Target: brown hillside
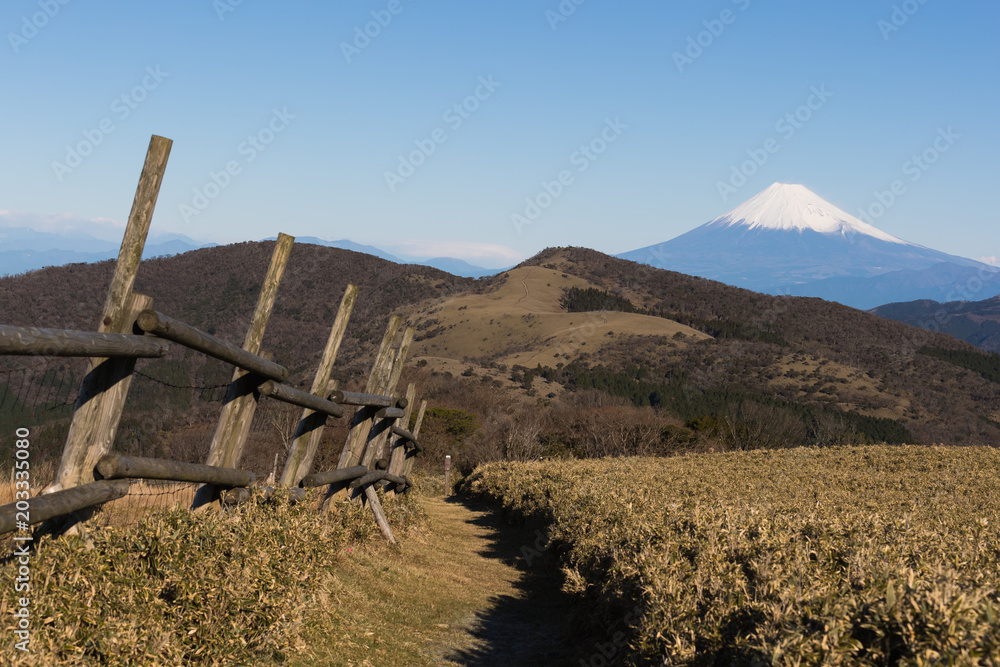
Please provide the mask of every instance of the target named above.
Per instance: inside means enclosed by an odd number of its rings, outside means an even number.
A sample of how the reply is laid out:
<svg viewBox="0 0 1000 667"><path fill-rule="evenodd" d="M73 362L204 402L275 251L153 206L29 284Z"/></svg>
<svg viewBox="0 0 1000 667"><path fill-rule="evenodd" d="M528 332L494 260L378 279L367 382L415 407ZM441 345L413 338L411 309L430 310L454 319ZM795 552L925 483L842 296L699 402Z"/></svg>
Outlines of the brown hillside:
<svg viewBox="0 0 1000 667"><path fill-rule="evenodd" d="M358 284L360 292L339 357L338 369L360 365L355 370L365 372L391 312L429 297L448 295L474 287L476 280L457 277L427 266L397 264L362 253L307 244L295 244L280 288L275 309L267 327L264 347L272 352L279 363L290 364L294 373L310 379L347 283ZM176 256L143 261L137 279L135 291L152 296L157 310L233 342L241 343L250 320L275 242L252 242L202 249ZM93 264L73 264L0 279L0 323L93 330L99 317L114 264L110 261Z"/></svg>
<svg viewBox="0 0 1000 667"><path fill-rule="evenodd" d="M975 350L972 346L943 333L924 330L821 299L764 295L709 280L653 268L581 248L549 248L518 267L538 266L578 277L624 297L643 308L683 322L696 320L700 329L725 325L736 334L682 350L640 339L611 341L589 362L647 366L651 375L665 377L684 375L697 390L750 391L796 403L896 418L922 442L1000 444L1000 386L974 373L917 352L920 348L935 347L953 350ZM761 333L784 340L784 347L764 341ZM810 369L794 367L807 359L815 361Z"/></svg>
<svg viewBox="0 0 1000 667"><path fill-rule="evenodd" d="M429 303L421 303L413 318L422 334L414 349L414 356L446 359L475 360L483 366L491 362L532 367L568 362L588 350L598 349L617 332L643 336L672 337L679 332L693 340L710 339L708 335L668 319L624 312L568 313L560 302L565 290L571 287L592 287L592 283L569 274L537 266L525 266L506 272L502 278L494 280L488 293L471 293L445 297Z"/></svg>
<svg viewBox="0 0 1000 667"><path fill-rule="evenodd" d="M1000 441L1000 386L975 373L918 352L919 348L974 349L958 340L817 299L768 296L575 248L549 249L507 273L481 280L458 278L432 268L397 264L350 251L302 244L295 246L264 341L278 362L291 365L294 383L309 382L346 282L362 288L334 373L344 382L356 383L366 374L389 313L398 312L418 328L410 365L426 367L409 373L432 403L477 413L479 429L506 427L510 442L526 442L537 452L577 447L573 430L555 424L563 413L552 397L593 387L639 405L653 405L674 422L695 421L704 429L747 401L760 403L806 425L807 442L825 442L819 431L850 417L847 432L860 427L873 437L893 431L919 443L996 444ZM143 262L136 289L153 297L156 309L235 342L242 342L274 244L242 243ZM93 329L112 273L110 262L91 265L71 265L0 279L0 323ZM208 431L218 412L185 408L187 397L159 386L134 396L135 409L168 399L178 405L136 431L134 446L143 452L150 433ZM143 362L151 374L179 385L204 386L228 380L228 371L175 348L168 361ZM604 290L642 312L566 312L562 299L569 288ZM541 417L547 395L553 402L550 422L534 424L513 416L521 409L503 393L513 386ZM527 440L510 429L539 427ZM427 431L445 433L457 425L443 423ZM24 361L7 358L0 361L9 367ZM594 423L593 434L610 433Z"/></svg>

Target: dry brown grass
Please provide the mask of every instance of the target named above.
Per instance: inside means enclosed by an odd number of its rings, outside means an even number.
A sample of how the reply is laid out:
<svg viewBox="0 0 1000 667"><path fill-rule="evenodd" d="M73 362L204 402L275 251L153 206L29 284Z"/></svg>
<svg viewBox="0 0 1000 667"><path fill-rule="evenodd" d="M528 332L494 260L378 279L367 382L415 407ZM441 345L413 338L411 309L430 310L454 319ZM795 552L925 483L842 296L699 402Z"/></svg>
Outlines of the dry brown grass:
<svg viewBox="0 0 1000 667"><path fill-rule="evenodd" d="M189 507L194 498L197 485L192 483L162 481L156 480L131 480L128 495L100 506L94 518L94 523L101 526L120 525L127 525L137 522L154 510L165 510L177 507ZM30 496L35 497L52 483L55 473L55 466L53 462L48 462L32 470ZM15 502L15 482L13 476L0 484L0 506Z"/></svg>
<svg viewBox="0 0 1000 667"><path fill-rule="evenodd" d="M327 602L338 622L335 630L311 643L310 654L293 665L403 665L410 666L467 665L559 665L572 663L574 628L567 622L576 615L567 596L560 595L558 578L537 570L527 571L517 566L523 547L537 541L535 531L499 526L488 509L445 500L438 496L420 499L428 518L429 531L410 534L397 551L356 549L341 566ZM421 494L442 486L441 478L423 481ZM583 656L589 656L589 647L583 647Z"/></svg>
<svg viewBox="0 0 1000 667"><path fill-rule="evenodd" d="M152 480L132 480L127 495L103 505L94 518L95 524L121 526L136 523L155 510L167 510L175 508L190 508L198 485L193 483Z"/></svg>
<svg viewBox="0 0 1000 667"><path fill-rule="evenodd" d="M30 477L30 496L35 496L51 484L55 477L56 465L55 461L47 461L42 464L29 469ZM8 478L0 482L0 506L15 502L15 471L12 467Z"/></svg>

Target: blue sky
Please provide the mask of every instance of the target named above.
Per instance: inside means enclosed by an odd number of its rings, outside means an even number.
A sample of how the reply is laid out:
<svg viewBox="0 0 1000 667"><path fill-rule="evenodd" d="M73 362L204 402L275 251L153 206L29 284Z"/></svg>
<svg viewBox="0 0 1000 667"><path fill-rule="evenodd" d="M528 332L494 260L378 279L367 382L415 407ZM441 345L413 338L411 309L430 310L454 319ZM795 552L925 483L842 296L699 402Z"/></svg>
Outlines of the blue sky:
<svg viewBox="0 0 1000 667"><path fill-rule="evenodd" d="M552 245L584 245L612 254L667 240L724 213L775 181L802 183L835 205L905 239L968 257L1000 256L1000 214L993 202L997 175L1000 44L995 37L1000 3L946 3L942 0L807 2L748 0L700 2L553 0L495 2L392 0L327 3L218 0L150 1L8 0L0 7L0 119L0 225L27 224L52 231L71 224L111 239L126 219L150 134L175 140L152 229L220 242L265 238L280 232L331 239L349 238L407 256L452 255L489 267L505 266Z"/></svg>

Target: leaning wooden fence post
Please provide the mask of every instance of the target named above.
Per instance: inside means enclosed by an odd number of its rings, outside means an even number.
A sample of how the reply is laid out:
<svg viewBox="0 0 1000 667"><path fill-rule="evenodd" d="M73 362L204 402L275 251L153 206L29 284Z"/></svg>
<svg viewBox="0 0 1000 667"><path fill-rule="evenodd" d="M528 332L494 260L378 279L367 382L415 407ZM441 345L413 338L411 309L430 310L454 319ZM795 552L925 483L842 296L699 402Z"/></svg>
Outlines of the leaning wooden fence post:
<svg viewBox="0 0 1000 667"><path fill-rule="evenodd" d="M285 486L297 486L303 477L309 473L316 455L327 416L306 408L303 412L300 420L282 472L280 483ZM359 291L357 286L349 284L345 291L312 385L311 393L327 399L329 378Z"/></svg>
<svg viewBox="0 0 1000 667"><path fill-rule="evenodd" d="M412 433L415 438L419 436L421 425L426 412L427 401L422 399L417 415ZM416 449L407 449L402 475L404 478L409 476L412 470L414 463L414 459L417 454Z"/></svg>
<svg viewBox="0 0 1000 667"><path fill-rule="evenodd" d="M391 544L397 544L394 538L390 527L385 517L381 504L373 487L369 484L364 487L364 494L375 517L376 521L382 532Z"/></svg>
<svg viewBox="0 0 1000 667"><path fill-rule="evenodd" d="M446 497L450 496L450 481L451 459L451 455L446 455L444 465L445 474L444 489L444 494Z"/></svg>
<svg viewBox="0 0 1000 667"><path fill-rule="evenodd" d="M97 461L111 450L129 389L136 362L134 357L94 358L90 364L90 369L83 381L54 485L45 490L47 494L96 481L93 474ZM131 329L131 324L141 311L152 304L152 297L133 293L128 296L128 306L123 311Z"/></svg>
<svg viewBox="0 0 1000 667"><path fill-rule="evenodd" d="M219 421L206 462L207 465L233 468L238 465L256 408L258 399L256 389L265 379L236 367L225 398ZM259 354L266 326L276 300L278 290L295 238L285 234L279 234L272 256L271 263L257 302L256 308L242 348L253 354ZM202 485L197 491L191 509L206 506L218 500L218 488L211 485Z"/></svg>
<svg viewBox="0 0 1000 667"><path fill-rule="evenodd" d="M374 461L382 458L385 445L396 417L385 416L378 423L374 424L370 433L365 451L362 458L362 464L370 468ZM380 393L391 395L394 391L401 375L404 364L415 333L413 327L408 327L404 332L403 338L395 355L387 383Z"/></svg>
<svg viewBox="0 0 1000 667"><path fill-rule="evenodd" d="M360 407L354 414L348 436L338 464L339 469L352 467L360 463L368 437L372 427L372 420L378 408ZM393 357L392 343L402 323L400 316L391 316L366 385L365 393L381 393L380 389L389 379Z"/></svg>
<svg viewBox="0 0 1000 667"><path fill-rule="evenodd" d="M405 460L406 440L401 437L397 436L394 442L390 448L390 463L388 469L389 474L397 476L402 476L405 465ZM415 397L416 389L414 383L409 383L405 395L407 404L401 421L404 429L409 428L410 417L415 406ZM392 497L395 493L395 486L388 484L384 487L384 492L387 497Z"/></svg>
<svg viewBox="0 0 1000 667"><path fill-rule="evenodd" d="M54 484L45 491L54 492L94 481L93 470L97 461L110 450L116 434L135 363L135 358L96 359L90 361L90 370L83 382ZM171 140L154 135L150 141L127 224L115 270L107 295L98 331L104 333L132 333L132 325L137 313L151 304L151 298L133 294L132 291L172 144Z"/></svg>

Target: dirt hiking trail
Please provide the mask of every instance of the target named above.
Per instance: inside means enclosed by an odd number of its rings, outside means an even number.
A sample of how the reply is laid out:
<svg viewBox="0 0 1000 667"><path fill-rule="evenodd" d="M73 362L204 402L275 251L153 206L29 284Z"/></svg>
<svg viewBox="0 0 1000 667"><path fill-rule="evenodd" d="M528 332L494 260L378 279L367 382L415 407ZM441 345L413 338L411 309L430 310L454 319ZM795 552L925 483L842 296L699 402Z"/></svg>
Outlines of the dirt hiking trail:
<svg viewBox="0 0 1000 667"><path fill-rule="evenodd" d="M456 586L456 596L466 604L454 607L456 614L451 625L455 631L445 642L430 644L430 657L440 664L465 665L571 665L572 625L579 612L561 590L561 576L537 557L528 566L522 555L522 547L533 550L540 533L502 525L491 509L452 499L426 499L424 504L430 520L431 537L425 544L415 545L413 557L426 557L439 576L447 576Z"/></svg>
<svg viewBox="0 0 1000 667"><path fill-rule="evenodd" d="M591 638L581 630L586 613L562 589L562 575L536 547L545 548L541 530L512 527L499 520L493 509L454 498L421 498L421 505L428 516L427 528L397 536L399 545L390 549L347 549L344 566L335 573L327 599L336 620L294 665L399 666L435 665L482 666L554 666L587 664L601 638Z"/></svg>

